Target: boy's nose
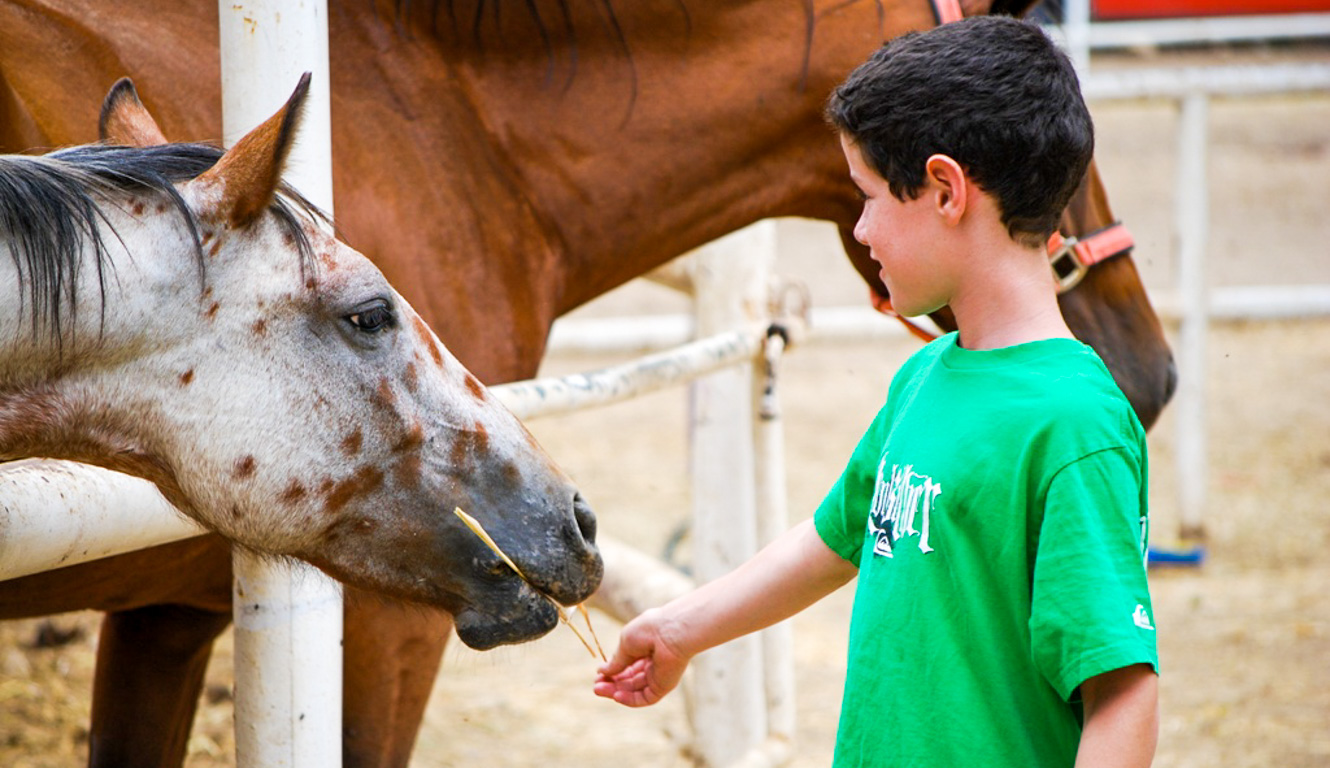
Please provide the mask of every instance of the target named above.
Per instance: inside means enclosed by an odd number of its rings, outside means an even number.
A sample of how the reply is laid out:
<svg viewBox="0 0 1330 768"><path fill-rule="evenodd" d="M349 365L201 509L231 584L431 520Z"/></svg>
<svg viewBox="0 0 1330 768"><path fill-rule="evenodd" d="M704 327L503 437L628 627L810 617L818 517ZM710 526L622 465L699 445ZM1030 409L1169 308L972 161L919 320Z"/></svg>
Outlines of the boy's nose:
<svg viewBox="0 0 1330 768"><path fill-rule="evenodd" d="M852 233L855 240L862 245L867 246L869 245L865 234L864 233L864 217L862 213L855 225Z"/></svg>

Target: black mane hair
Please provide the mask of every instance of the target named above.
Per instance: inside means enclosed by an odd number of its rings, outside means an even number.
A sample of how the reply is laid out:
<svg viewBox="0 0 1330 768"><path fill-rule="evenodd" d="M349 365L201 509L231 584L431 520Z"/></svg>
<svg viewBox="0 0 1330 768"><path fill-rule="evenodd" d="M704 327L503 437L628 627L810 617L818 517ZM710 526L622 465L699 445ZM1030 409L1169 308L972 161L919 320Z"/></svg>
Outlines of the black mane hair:
<svg viewBox="0 0 1330 768"><path fill-rule="evenodd" d="M0 156L0 238L5 239L18 274L21 307L30 302L34 339L45 327L61 349L65 322L74 323L78 274L80 269L95 268L102 300L100 325L104 328L108 257L103 226L118 238L102 210L103 205L122 205L133 195L166 202L183 221L191 237L202 284L205 264L197 219L174 185L192 180L214 166L224 151L208 144L176 143L139 148L97 144L69 148L41 156ZM313 249L299 221L302 214L326 220L325 214L284 184L269 209L294 239L299 253L302 276L314 268ZM94 258L86 265L81 252L90 244Z"/></svg>

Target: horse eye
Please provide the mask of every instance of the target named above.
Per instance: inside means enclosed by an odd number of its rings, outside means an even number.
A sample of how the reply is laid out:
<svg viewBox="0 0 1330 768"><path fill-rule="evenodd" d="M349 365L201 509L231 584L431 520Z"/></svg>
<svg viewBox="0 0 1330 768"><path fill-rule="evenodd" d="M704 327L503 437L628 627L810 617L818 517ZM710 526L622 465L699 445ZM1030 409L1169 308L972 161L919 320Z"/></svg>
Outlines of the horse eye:
<svg viewBox="0 0 1330 768"><path fill-rule="evenodd" d="M347 316L346 319L357 329L367 333L377 333L395 327L396 323L392 310L385 304L377 304Z"/></svg>

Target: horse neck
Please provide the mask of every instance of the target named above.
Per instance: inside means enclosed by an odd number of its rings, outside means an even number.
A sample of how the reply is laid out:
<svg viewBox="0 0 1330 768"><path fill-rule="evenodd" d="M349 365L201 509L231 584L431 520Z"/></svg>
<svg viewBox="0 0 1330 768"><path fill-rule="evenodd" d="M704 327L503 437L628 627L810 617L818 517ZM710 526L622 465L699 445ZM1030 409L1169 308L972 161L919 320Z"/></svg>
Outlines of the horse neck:
<svg viewBox="0 0 1330 768"><path fill-rule="evenodd" d="M1061 231L1065 234L1079 236L1087 235L1113 223L1115 221L1097 165L1092 159L1082 180L1065 210L1060 223Z"/></svg>
<svg viewBox="0 0 1330 768"><path fill-rule="evenodd" d="M745 2L694 4L685 13L670 4L615 4L624 39L593 35L597 22L579 19L576 70L567 45L514 56L478 55L475 42L453 41L465 55L453 67L464 76L469 93L515 159L514 168L562 248L562 312L698 245L759 219L774 216L802 216L832 220L849 230L859 209L844 169L844 160L821 112L828 92L887 37L934 23L927 0L899 0L884 3L818 4L809 40L809 18L799 3Z"/></svg>

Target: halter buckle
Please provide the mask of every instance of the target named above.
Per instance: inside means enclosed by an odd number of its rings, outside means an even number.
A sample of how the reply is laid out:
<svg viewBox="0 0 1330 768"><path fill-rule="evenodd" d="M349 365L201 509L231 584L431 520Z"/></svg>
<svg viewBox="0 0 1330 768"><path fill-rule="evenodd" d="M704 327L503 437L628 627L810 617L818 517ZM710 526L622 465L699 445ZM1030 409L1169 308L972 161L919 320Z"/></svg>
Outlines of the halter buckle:
<svg viewBox="0 0 1330 768"><path fill-rule="evenodd" d="M1076 247L1079 241L1076 237L1064 237L1055 232L1049 243L1049 262L1058 294L1068 292L1077 286L1089 271L1090 265L1083 260Z"/></svg>

